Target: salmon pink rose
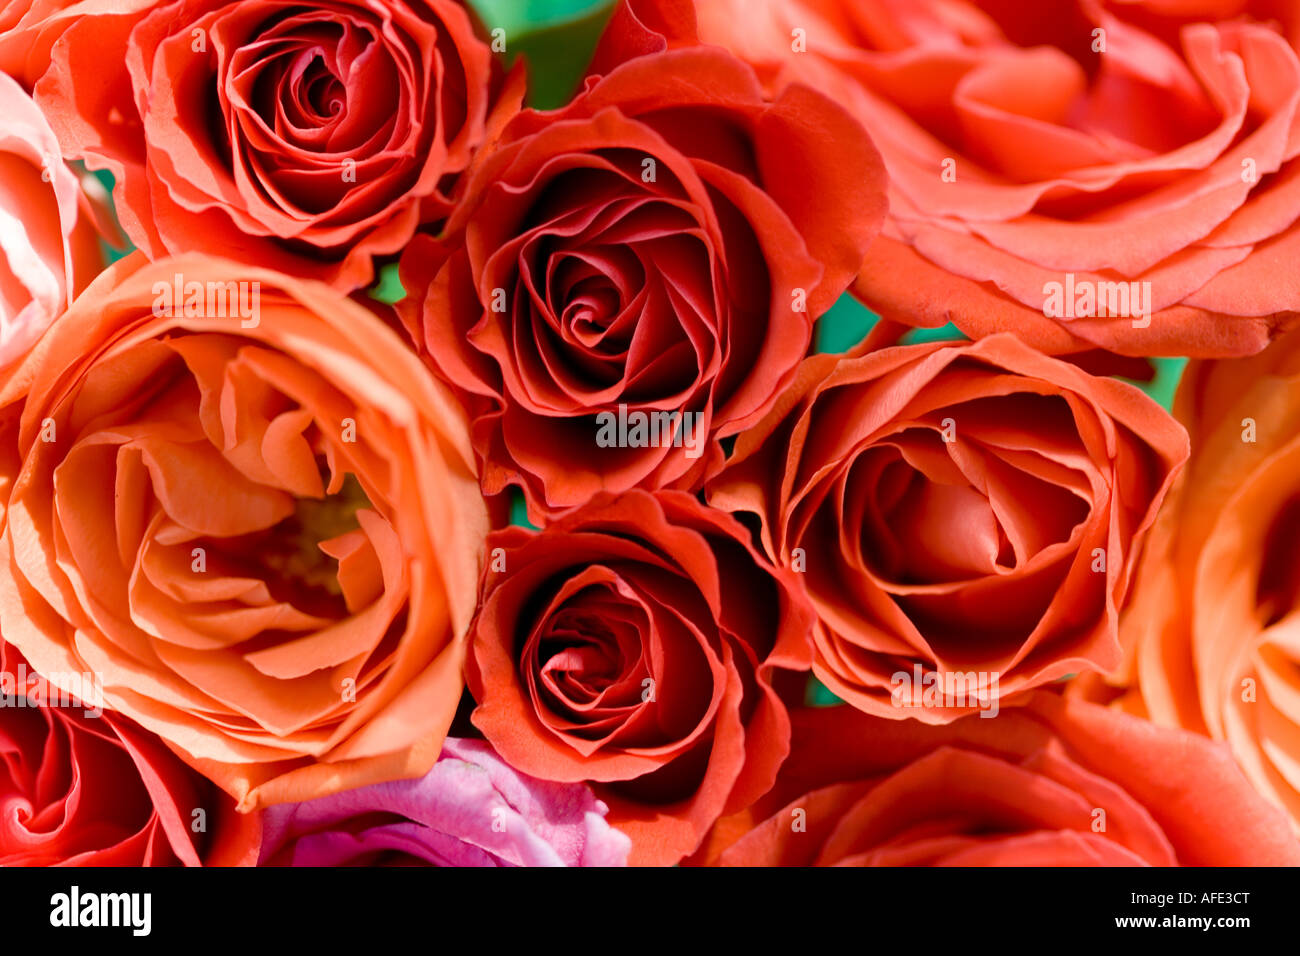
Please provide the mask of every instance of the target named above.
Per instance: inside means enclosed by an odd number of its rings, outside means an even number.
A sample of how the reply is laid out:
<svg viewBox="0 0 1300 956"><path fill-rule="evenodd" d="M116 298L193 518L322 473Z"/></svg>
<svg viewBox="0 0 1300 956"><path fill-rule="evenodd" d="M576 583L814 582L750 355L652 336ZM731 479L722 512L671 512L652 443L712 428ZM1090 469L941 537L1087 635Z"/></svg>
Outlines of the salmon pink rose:
<svg viewBox="0 0 1300 956"><path fill-rule="evenodd" d="M421 223L444 219L451 206L451 190L495 122L519 108L524 74L516 70L507 85L483 31L460 0L336 0L311 6L291 0L155 0L146 4L131 0L124 4L36 4L19 25L27 36L49 44L51 63L36 82L36 95L70 155L115 176L119 213L130 238L152 258L187 251L200 251L322 279L348 291L371 281L373 257L398 253Z"/></svg>
<svg viewBox="0 0 1300 956"><path fill-rule="evenodd" d="M1073 365L1038 353L1008 334L971 343L898 346L846 359L831 355L809 358L778 409L739 439L727 468L707 488L711 504L757 516L767 553L800 574L819 613L814 672L836 695L875 715L941 723L979 708L992 716L999 699L1082 670L1107 670L1119 664L1118 613L1129 593L1135 558L1169 486L1188 453L1186 432L1134 386L1090 375Z"/></svg>
<svg viewBox="0 0 1300 956"><path fill-rule="evenodd" d="M1300 244L1300 7L1276 0L1214 0L1190 3L1144 0L780 0L627 0L606 33L596 70L648 53L699 43L724 46L755 66L773 96L792 83L806 83L833 97L864 124L880 149L890 176L888 220L864 261L855 292L886 317L925 327L954 322L972 338L1010 330L1044 352L1074 352L1098 346L1129 355L1229 356L1256 353L1278 331L1300 320L1300 286L1294 267Z"/></svg>
<svg viewBox="0 0 1300 956"><path fill-rule="evenodd" d="M809 347L813 322L846 290L884 213L883 172L869 138L839 106L807 87L794 86L769 103L750 69L720 50L689 50L629 63L601 79L556 113L522 113L477 161L442 242L421 236L402 259L406 321L436 372L456 388L469 412L486 494L496 495L512 484L521 489L535 518L581 504L601 490L696 486L723 458L719 440L739 433L771 406Z"/></svg>
<svg viewBox="0 0 1300 956"><path fill-rule="evenodd" d="M57 684L59 674L100 673L106 704L158 734L240 801L240 809L319 796L351 786L424 774L433 765L462 693L462 663L487 522L462 413L395 334L357 304L326 286L199 255L147 263L137 254L111 267L55 322L0 392L0 406L20 408L17 426L0 434L19 464L5 477L6 525L0 539L0 627L34 667Z"/></svg>
<svg viewBox="0 0 1300 956"><path fill-rule="evenodd" d="M801 689L811 654L807 636L813 618L793 574L774 568L751 546L748 533L739 523L682 492L633 490L621 496L602 495L537 533L514 527L495 533L467 670L468 685L477 705L472 719L503 759L524 774L561 783L591 781L598 797L610 806L609 822L632 838L632 865L671 865L693 850L717 816L744 808L769 788L788 750L789 726L784 700L791 682Z"/></svg>
<svg viewBox="0 0 1300 956"><path fill-rule="evenodd" d="M257 814L238 814L232 799L180 760L163 742L126 718L61 693L35 674L11 646L0 645L0 672L5 704L0 709L0 866L88 866L255 865L259 851L261 821Z"/></svg>
<svg viewBox="0 0 1300 956"><path fill-rule="evenodd" d="M64 164L58 141L38 108L14 79L0 72L0 369L11 366L103 266L90 206L82 192L77 176Z"/></svg>
<svg viewBox="0 0 1300 956"><path fill-rule="evenodd" d="M126 16L155 6L158 0L7 0L0 8L0 72L9 74L29 90L50 66L52 48L67 27L81 16L111 14Z"/></svg>
<svg viewBox="0 0 1300 956"><path fill-rule="evenodd" d="M1184 731L1167 729L1105 708L1039 691L991 721L972 716L944 726L882 720L842 706L794 713L794 747L775 787L755 807L720 822L697 861L724 865L863 866L1300 866L1300 845L1288 828L1286 818L1254 792L1224 746Z"/></svg>

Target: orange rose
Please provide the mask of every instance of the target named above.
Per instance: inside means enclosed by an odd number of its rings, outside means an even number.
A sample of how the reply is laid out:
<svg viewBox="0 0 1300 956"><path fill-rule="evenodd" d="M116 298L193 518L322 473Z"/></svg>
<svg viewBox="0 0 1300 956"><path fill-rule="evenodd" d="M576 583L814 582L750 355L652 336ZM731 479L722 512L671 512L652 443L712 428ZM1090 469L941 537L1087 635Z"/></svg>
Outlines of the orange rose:
<svg viewBox="0 0 1300 956"><path fill-rule="evenodd" d="M136 254L107 271L57 320L0 393L0 407L20 403L18 426L0 436L21 463L5 479L6 521L0 540L0 628L41 674L101 674L106 704L158 734L239 800L241 809L320 796L348 787L423 774L433 765L461 695L465 636L472 613L487 521L462 413L397 337L368 311L325 286L198 255L147 263Z"/></svg>
<svg viewBox="0 0 1300 956"><path fill-rule="evenodd" d="M720 821L693 862L724 865L865 866L1300 866L1300 847L1282 815L1253 791L1223 746L1084 702L1036 691L990 722L972 716L939 728L912 721L883 721L843 706L794 712L792 751L773 789L753 807Z"/></svg>
<svg viewBox="0 0 1300 956"><path fill-rule="evenodd" d="M877 313L924 327L954 322L971 337L1011 330L1043 351L1064 354L1098 346L1130 355L1243 355L1259 351L1277 330L1300 321L1300 289L1293 265L1300 254L1300 6L1275 0L1025 0L995 3L955 0L627 0L607 32L594 69L657 50L701 42L729 48L755 67L771 92L800 81L826 93L856 116L870 132L890 174L890 213L880 237L868 251L856 290Z"/></svg>
<svg viewBox="0 0 1300 956"><path fill-rule="evenodd" d="M1192 436L1192 457L1156 523L1139 570L1134 600L1121 621L1121 637L1129 656L1114 682L1133 688L1121 704L1160 723L1190 728L1227 742L1256 788L1286 809L1300 828L1300 646L1296 637L1300 599L1300 572L1295 559L1300 513L1300 333L1288 333L1259 355L1245 360L1190 362L1181 383L1173 411ZM1103 696L1096 682L1085 682L1078 691Z"/></svg>
<svg viewBox="0 0 1300 956"><path fill-rule="evenodd" d="M971 342L892 347L849 359L828 355L808 359L776 411L739 438L727 469L707 487L713 505L757 514L768 553L801 574L818 612L813 670L833 691L860 709L882 716L942 722L978 709L992 715L999 699L1081 670L1108 670L1121 661L1116 615L1128 592L1135 555L1166 491L1187 455L1187 435L1159 406L1128 384L1088 375L1074 365L1039 354L1008 334Z"/></svg>

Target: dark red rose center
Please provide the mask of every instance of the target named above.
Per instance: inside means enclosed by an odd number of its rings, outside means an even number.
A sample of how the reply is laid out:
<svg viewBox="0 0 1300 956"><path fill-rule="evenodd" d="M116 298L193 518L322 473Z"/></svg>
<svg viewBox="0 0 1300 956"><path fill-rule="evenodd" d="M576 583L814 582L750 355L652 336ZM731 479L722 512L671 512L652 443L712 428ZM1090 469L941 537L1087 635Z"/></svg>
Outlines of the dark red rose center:
<svg viewBox="0 0 1300 956"><path fill-rule="evenodd" d="M295 99L305 114L310 111L318 122L324 123L344 112L347 104L347 88L329 68L321 54L316 53L311 56L308 64L295 85L296 91Z"/></svg>
<svg viewBox="0 0 1300 956"><path fill-rule="evenodd" d="M594 722L597 727L606 727L611 720L622 719L642 703L642 683L647 674L642 652L642 634L647 622L643 610L603 588L590 588L578 593L544 622L535 643L538 692L548 709L570 720Z"/></svg>
<svg viewBox="0 0 1300 956"><path fill-rule="evenodd" d="M614 168L586 166L560 174L544 186L527 216L533 227L525 232L513 264L498 258L495 266L516 269L512 290L515 334L529 336L542 368L570 396L623 385L619 401L649 401L688 391L711 362L719 328L713 258L694 209L674 194L680 189L666 169L651 183L642 183L640 159L612 150L598 158Z"/></svg>

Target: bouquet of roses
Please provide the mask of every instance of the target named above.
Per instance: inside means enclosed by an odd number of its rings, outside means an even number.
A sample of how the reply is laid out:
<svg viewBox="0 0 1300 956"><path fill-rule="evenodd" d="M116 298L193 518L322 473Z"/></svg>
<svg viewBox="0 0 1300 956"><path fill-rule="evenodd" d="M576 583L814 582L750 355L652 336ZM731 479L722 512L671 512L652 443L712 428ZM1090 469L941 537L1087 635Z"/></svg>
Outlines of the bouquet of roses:
<svg viewBox="0 0 1300 956"><path fill-rule="evenodd" d="M1286 0L560 0L5 0L0 11L0 865L445 865L1300 864L1300 264L1300 5Z"/></svg>

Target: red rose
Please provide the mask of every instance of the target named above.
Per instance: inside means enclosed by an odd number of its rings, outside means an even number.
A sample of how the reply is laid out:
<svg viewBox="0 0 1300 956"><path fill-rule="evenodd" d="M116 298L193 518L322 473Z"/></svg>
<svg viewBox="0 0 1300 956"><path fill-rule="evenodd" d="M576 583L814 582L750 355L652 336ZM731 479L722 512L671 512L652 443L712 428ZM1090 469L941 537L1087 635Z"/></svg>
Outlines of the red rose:
<svg viewBox="0 0 1300 956"><path fill-rule="evenodd" d="M993 3L956 0L627 0L607 32L594 68L601 71L630 56L699 43L721 45L752 64L775 96L791 82L807 83L831 96L864 123L879 147L890 176L890 217L865 259L855 291L883 316L923 327L954 322L971 337L1011 330L1044 352L1072 352L1099 346L1130 355L1236 356L1261 350L1273 333L1300 320L1300 287L1293 267L1300 253L1300 7L1272 0L1211 0L1207 2L1056 0Z"/></svg>
<svg viewBox="0 0 1300 956"><path fill-rule="evenodd" d="M262 835L259 815L236 813L234 800L179 760L159 739L122 716L69 696L37 676L11 646L0 646L0 866L94 866L255 865ZM96 678L91 674L86 685L94 687Z"/></svg>
<svg viewBox="0 0 1300 956"><path fill-rule="evenodd" d="M778 409L739 439L727 468L708 485L710 503L758 515L768 553L802 574L819 615L814 671L834 692L860 709L882 716L941 723L977 708L989 712L999 699L1083 669L1110 669L1121 661L1116 615L1128 594L1137 552L1174 477L1187 457L1188 435L1159 406L1128 384L1091 376L1065 361L1040 355L1008 334L973 342L899 346L855 357L818 356L808 360Z"/></svg>
<svg viewBox="0 0 1300 956"><path fill-rule="evenodd" d="M632 837L632 864L669 864L693 850L717 816L744 808L767 790L788 750L789 726L786 710L773 685L781 671L806 670L811 656L807 638L812 616L793 575L770 566L749 544L749 535L739 523L684 493L632 491L619 497L605 495L559 519L540 534L512 527L491 537L492 558L467 665L467 683L478 705L472 719L510 766L532 776L555 781L593 781L598 796L610 806L609 823Z"/></svg>
<svg viewBox="0 0 1300 956"><path fill-rule="evenodd" d="M602 489L694 487L723 457L717 440L741 432L771 406L809 347L812 323L847 288L884 213L882 169L868 137L842 109L810 88L792 86L774 102L766 101L752 70L720 50L699 49L631 62L605 76L558 113L521 113L477 160L443 243L418 239L402 259L406 321L437 372L459 390L469 410L488 495L518 484L535 516L580 504Z"/></svg>
<svg viewBox="0 0 1300 956"><path fill-rule="evenodd" d="M372 278L371 256L397 253L421 223L443 219L452 205L448 193L495 121L493 102L502 83L491 52L460 0L338 0L317 8L286 0L176 0L125 6L134 12L86 13L73 18L55 9L25 28L27 37L59 34L51 49L52 64L36 84L37 97L68 152L95 169L108 168L118 181L118 209L129 236L152 258L183 251L201 251L323 279L349 290ZM513 113L521 100L523 75L516 71L494 109Z"/></svg>
<svg viewBox="0 0 1300 956"><path fill-rule="evenodd" d="M1185 731L1165 729L1103 707L1040 692L991 721L971 716L943 727L875 718L842 706L794 712L794 746L775 787L755 806L719 823L696 861L728 865L1169 866L1300 865L1300 848L1283 814L1254 792L1224 746Z"/></svg>

